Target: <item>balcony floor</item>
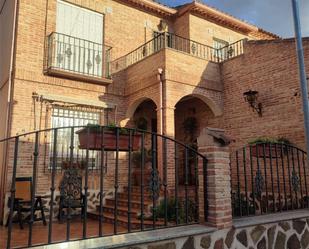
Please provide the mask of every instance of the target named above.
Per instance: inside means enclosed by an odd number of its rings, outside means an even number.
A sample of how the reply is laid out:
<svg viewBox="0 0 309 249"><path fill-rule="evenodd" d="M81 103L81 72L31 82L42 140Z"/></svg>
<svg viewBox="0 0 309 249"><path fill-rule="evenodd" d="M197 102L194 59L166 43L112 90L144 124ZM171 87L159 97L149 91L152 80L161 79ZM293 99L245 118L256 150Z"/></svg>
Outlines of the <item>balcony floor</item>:
<svg viewBox="0 0 309 249"><path fill-rule="evenodd" d="M28 236L29 232L28 225L24 223L24 229L22 230L20 229L18 224L16 222L13 226L12 233L11 248L16 248L27 247ZM48 223L45 227L41 222L36 222L33 226L33 235L32 244L34 245L47 244L48 238ZM66 239L66 223L53 222L53 230L52 241L53 243L60 242L64 242ZM75 240L82 239L83 227L82 220L74 219L71 223L71 227L70 240ZM88 219L87 224L87 238L98 237L99 224L98 220ZM3 226L0 226L0 248L6 248L7 234L7 227ZM102 225L103 231L104 236L113 235L114 230L114 226L112 224L104 223ZM118 226L118 233L126 233L127 231L126 227Z"/></svg>

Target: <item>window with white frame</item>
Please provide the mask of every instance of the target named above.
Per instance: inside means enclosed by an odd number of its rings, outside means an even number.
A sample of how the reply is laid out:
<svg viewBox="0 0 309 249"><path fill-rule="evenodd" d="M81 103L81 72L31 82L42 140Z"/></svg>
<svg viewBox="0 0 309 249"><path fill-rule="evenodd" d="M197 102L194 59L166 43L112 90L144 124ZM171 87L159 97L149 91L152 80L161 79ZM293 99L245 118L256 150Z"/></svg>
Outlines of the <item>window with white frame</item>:
<svg viewBox="0 0 309 249"><path fill-rule="evenodd" d="M56 165L57 169L63 168L64 164L70 162L70 157L71 149L70 151L72 135L73 137L73 158L72 162L81 165L86 163L86 151L79 148L79 141L77 133L76 135L77 128L74 129L74 133L72 134L73 131L70 127L75 126L85 126L89 124L99 124L100 120L101 112L92 112L81 110L77 110L66 108L56 107L52 109L51 124L52 128L67 127L69 128L62 128L57 131L57 150ZM98 167L99 156L98 152L94 151L89 151L88 167L93 169ZM50 165L52 165L53 159L53 154L54 133L52 133L50 151Z"/></svg>
<svg viewBox="0 0 309 249"><path fill-rule="evenodd" d="M102 76L103 70L103 19L104 21L103 14L84 8L71 4L61 0L57 0L56 32L54 39L53 38L54 46L53 66L57 68L69 71L97 76Z"/></svg>
<svg viewBox="0 0 309 249"><path fill-rule="evenodd" d="M221 59L222 59L226 58L229 42L226 41L221 39L214 38L214 48L216 49L216 53L215 56Z"/></svg>
<svg viewBox="0 0 309 249"><path fill-rule="evenodd" d="M103 14L65 2L66 1L57 0L57 11L56 28L56 32L64 34L70 36L91 41L96 43L103 44Z"/></svg>

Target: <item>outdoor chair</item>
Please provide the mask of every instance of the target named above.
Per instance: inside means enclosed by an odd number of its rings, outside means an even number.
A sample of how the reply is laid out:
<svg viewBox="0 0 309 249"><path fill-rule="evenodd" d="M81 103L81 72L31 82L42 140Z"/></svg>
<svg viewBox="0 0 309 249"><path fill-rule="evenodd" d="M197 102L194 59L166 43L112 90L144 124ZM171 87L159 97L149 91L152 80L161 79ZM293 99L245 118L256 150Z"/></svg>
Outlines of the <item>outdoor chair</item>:
<svg viewBox="0 0 309 249"><path fill-rule="evenodd" d="M31 206L32 200L31 202L32 184L32 177L17 177L15 187L16 189L14 201L12 213L9 214L9 217L15 213L13 212L17 212L17 220L13 220L13 222L18 222L21 230L23 227L23 223L25 222L29 223L30 219L31 211ZM34 221L40 221L42 220L44 225L46 225L45 213L44 212L44 207L41 196L34 196L35 200L33 208ZM37 217L36 213L38 210L41 214L41 217ZM9 209L11 202L11 198L9 198L8 205ZM10 225L9 224L9 219L8 217L6 226Z"/></svg>
<svg viewBox="0 0 309 249"><path fill-rule="evenodd" d="M66 216L68 216L68 214L72 214L72 209L81 209L81 217L83 217L85 206L86 201L85 200L85 196L82 192L82 177L78 174L78 170L75 168L70 168L65 170L64 175L61 181L60 186L60 192L59 209L58 220L62 222L65 215L63 210L66 209Z"/></svg>

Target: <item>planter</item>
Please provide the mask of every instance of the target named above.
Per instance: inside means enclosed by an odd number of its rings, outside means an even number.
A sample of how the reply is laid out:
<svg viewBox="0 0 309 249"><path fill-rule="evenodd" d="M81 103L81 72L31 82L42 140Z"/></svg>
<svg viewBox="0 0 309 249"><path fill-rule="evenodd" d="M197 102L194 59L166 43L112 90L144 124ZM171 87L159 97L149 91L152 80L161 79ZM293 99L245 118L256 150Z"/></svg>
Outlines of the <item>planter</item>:
<svg viewBox="0 0 309 249"><path fill-rule="evenodd" d="M117 150L116 146L117 140L115 131L104 131L104 143L103 143L102 133L92 129L90 129L88 133L88 128L84 128L76 132L79 137L79 144L80 142L79 148L81 149L98 150L102 150L103 146L105 151L115 151ZM118 140L118 147L119 151L129 151L129 134L121 134L120 132ZM132 151L140 149L141 138L141 134L132 134Z"/></svg>
<svg viewBox="0 0 309 249"><path fill-rule="evenodd" d="M143 184L146 185L148 184L151 178L152 168L150 165L145 165L145 168L143 170ZM133 171L132 175L133 181L135 186L141 186L142 182L141 181L141 169L139 168L135 168Z"/></svg>
<svg viewBox="0 0 309 249"><path fill-rule="evenodd" d="M263 158L265 155L265 158L270 158L270 154L272 158L281 158L281 147L279 146L277 146L277 157L276 155L276 151L275 144L271 146L271 150L269 144L258 144L251 146L252 150L252 156L255 157ZM264 151L264 146L265 148L265 154ZM284 152L285 154L285 151Z"/></svg>

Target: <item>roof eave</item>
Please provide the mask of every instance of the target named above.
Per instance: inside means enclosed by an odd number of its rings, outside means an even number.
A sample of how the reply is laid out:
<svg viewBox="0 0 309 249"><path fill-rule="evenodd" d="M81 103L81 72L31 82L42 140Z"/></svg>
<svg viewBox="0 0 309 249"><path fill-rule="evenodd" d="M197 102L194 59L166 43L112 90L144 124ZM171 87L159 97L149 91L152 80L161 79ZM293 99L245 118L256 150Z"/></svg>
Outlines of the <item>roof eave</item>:
<svg viewBox="0 0 309 249"><path fill-rule="evenodd" d="M238 19L230 15L215 9L204 4L200 3L194 1L194 2L181 6L178 10L178 17L188 12L195 14L226 26L243 33L250 35L259 36L265 39L275 39L279 38L279 36L263 30L255 26Z"/></svg>
<svg viewBox="0 0 309 249"><path fill-rule="evenodd" d="M167 17L171 17L177 13L177 10L168 7L153 1L149 0L117 0L124 3L130 5L136 6L144 10L152 12L157 14L161 16Z"/></svg>

